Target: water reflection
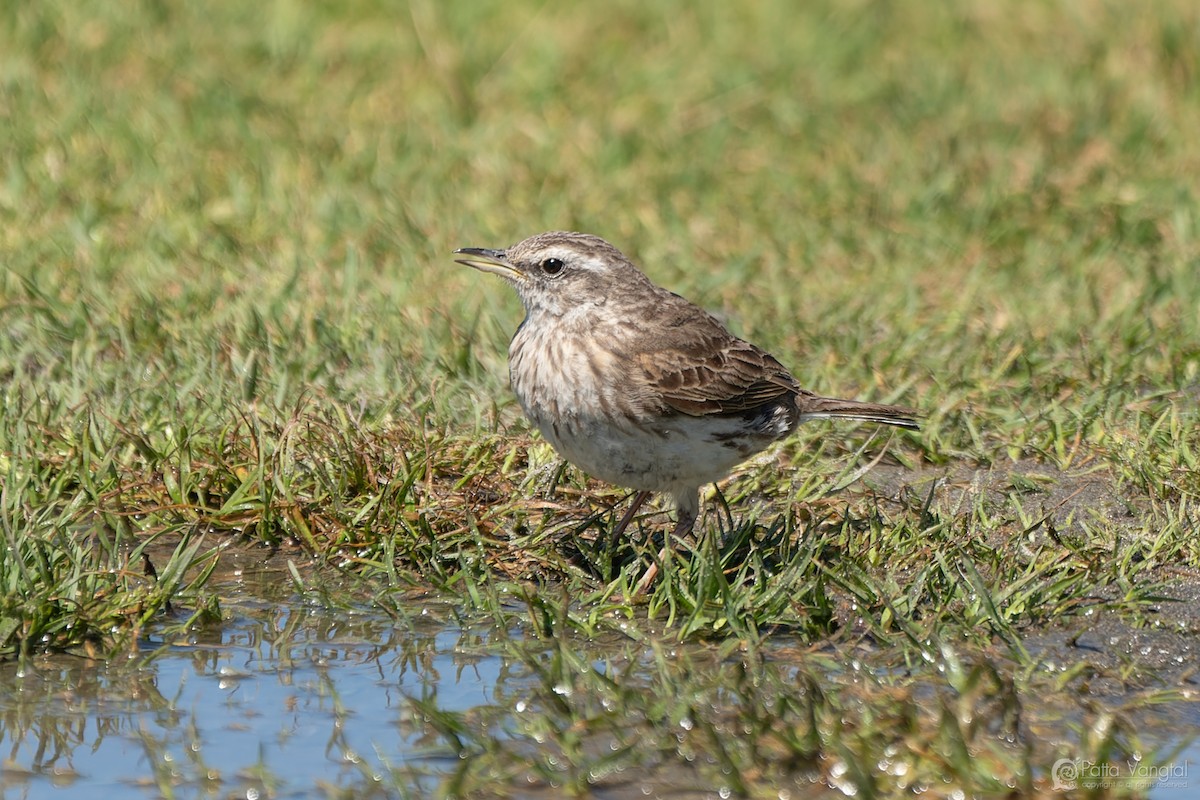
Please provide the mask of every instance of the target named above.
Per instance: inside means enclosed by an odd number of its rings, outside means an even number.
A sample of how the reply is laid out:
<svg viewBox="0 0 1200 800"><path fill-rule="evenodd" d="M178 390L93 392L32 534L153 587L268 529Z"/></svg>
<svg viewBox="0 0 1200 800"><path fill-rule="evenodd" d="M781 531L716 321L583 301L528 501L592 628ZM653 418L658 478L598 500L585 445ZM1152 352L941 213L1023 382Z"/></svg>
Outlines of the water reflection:
<svg viewBox="0 0 1200 800"><path fill-rule="evenodd" d="M382 764L401 765L415 761L436 772L440 762L457 762L435 733L414 722L408 698L436 696L439 708L462 711L494 704L494 693L520 679L501 658L484 654L489 632L457 629L437 614L418 615L401 626L384 614L362 609L332 612L302 605L237 600L225 602L228 622L180 642L143 642L143 651L112 664L64 655L0 665L0 739L4 744L0 798L44 796L51 785L53 798L96 798L108 787L121 796L301 796L319 785L371 782Z"/></svg>
<svg viewBox="0 0 1200 800"><path fill-rule="evenodd" d="M291 584L277 574L267 583L220 589L226 621L181 638L147 637L130 656L106 662L60 655L0 667L0 799L127 797L425 797L452 790L455 778L484 796L617 798L655 796L686 800L730 795L810 797L924 792L953 770L965 793L986 796L1013 792L1020 777L1028 794L1051 787L1050 766L1065 759L1130 759L1135 752L1158 764L1145 723L1158 719L1166 760L1190 770L1195 750L1170 754L1199 730L1193 694L1147 681L1104 694L1115 669L1098 663L1052 670L1051 662L1069 664L1070 650L1047 651L1035 672L996 653L933 651L927 660L900 665L856 642L836 650L779 635L752 646L732 639L678 643L667 631L633 637L599 628L584 634L536 603L508 617L504 628L458 618L451 606L420 605L394 619L366 597L309 599L289 593ZM1177 797L1166 782L1148 788L1151 798ZM944 752L970 754L947 768ZM1176 782L1193 791L1195 774Z"/></svg>

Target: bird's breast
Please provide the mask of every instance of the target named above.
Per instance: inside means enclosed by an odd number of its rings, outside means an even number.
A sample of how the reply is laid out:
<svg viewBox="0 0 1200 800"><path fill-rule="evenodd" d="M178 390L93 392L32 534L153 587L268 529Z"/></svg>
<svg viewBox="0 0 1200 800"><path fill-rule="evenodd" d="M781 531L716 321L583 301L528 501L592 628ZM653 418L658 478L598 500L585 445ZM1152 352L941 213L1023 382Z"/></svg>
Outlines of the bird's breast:
<svg viewBox="0 0 1200 800"><path fill-rule="evenodd" d="M545 432L547 427L576 427L598 419L608 424L622 426L633 424L646 412L637 401L643 380L606 337L566 330L554 325L532 325L527 321L512 339L509 355L510 380L514 391L527 414Z"/></svg>
<svg viewBox="0 0 1200 800"><path fill-rule="evenodd" d="M691 416L672 411L649 388L645 378L618 336L552 336L547 330L525 324L511 343L509 360L511 385L528 417L560 455L593 476L612 483L633 488L672 491L681 485L694 487L722 476L733 466L786 434L796 420L783 404L773 404L744 414Z"/></svg>

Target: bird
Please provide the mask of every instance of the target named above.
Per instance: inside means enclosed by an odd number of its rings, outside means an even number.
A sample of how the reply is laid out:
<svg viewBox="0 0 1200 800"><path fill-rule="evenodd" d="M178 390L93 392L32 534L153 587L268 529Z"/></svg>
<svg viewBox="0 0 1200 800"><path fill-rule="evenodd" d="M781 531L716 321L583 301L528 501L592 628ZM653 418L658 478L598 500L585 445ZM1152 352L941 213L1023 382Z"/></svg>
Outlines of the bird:
<svg viewBox="0 0 1200 800"><path fill-rule="evenodd" d="M790 435L804 421L829 418L865 421L918 430L918 412L906 407L821 396L802 387L784 365L765 350L732 334L718 319L680 295L659 286L615 246L597 236L580 232L553 231L536 234L505 249L466 247L455 250L456 262L501 277L515 288L526 313L510 342L508 357L510 384L525 414L562 458L595 478L636 492L631 506L611 534L615 542L653 492L669 495L678 511L677 523L655 562L651 563L633 593L644 594L671 550L671 542L691 533L700 511L700 488L725 477L740 463Z"/></svg>

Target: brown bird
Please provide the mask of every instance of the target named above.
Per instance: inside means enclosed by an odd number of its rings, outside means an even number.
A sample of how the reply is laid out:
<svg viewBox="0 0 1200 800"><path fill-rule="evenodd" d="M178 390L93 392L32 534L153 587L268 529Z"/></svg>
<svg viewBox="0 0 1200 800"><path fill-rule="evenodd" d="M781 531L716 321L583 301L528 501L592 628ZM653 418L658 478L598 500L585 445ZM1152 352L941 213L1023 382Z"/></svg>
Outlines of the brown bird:
<svg viewBox="0 0 1200 800"><path fill-rule="evenodd" d="M789 435L802 422L823 417L861 420L917 429L916 411L903 407L823 397L802 388L784 366L764 350L731 334L716 318L680 296L656 285L618 249L597 236L571 232L547 232L530 237L505 250L460 248L458 263L502 276L517 290L527 315L509 344L510 383L525 413L564 459L597 478L639 492L613 534L619 537L651 492L669 493L679 511L674 539L691 531L699 511L699 488L724 477L739 463ZM652 565L637 587L640 594L652 581L658 566ZM670 538L658 561L669 555Z"/></svg>

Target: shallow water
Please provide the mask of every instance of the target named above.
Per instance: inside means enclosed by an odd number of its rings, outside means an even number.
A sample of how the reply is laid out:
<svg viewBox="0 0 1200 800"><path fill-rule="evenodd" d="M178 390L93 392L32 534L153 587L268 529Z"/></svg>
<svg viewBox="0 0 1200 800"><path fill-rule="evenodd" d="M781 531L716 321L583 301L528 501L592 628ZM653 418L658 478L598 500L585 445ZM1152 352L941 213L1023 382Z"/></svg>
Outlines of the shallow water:
<svg viewBox="0 0 1200 800"><path fill-rule="evenodd" d="M142 652L112 664L66 655L0 665L0 738L3 742L2 797L51 796L56 798L157 797L169 786L177 796L306 797L319 785L371 784L384 763L420 762L434 771L447 755L412 725L409 698L437 693L438 707L463 711L495 702L492 694L511 683L499 658L481 654L487 635L451 628L436 620L399 629L388 615L368 609L332 612L274 602L242 599L224 603L228 622L188 641L143 643Z"/></svg>
<svg viewBox="0 0 1200 800"><path fill-rule="evenodd" d="M223 592L226 621L180 640L147 637L137 652L114 663L62 655L0 665L0 798L197 797L291 798L337 796L424 796L462 763L412 701L436 696L436 709L469 713L471 719L505 736L494 719L521 707L521 697L540 680L525 664L496 654L496 642L523 638L520 631L459 623L446 606L415 606L411 616L399 621L366 603L334 610L291 594L286 581ZM657 796L688 798L728 796L688 786L686 772L658 772L603 790L598 797ZM1149 797L1165 800L1193 797L1200 786L1200 750L1193 746L1174 760L1184 771L1150 787ZM555 797L554 791L529 788L529 797ZM782 640L778 657L787 662L789 644ZM817 784L810 790L832 792Z"/></svg>

